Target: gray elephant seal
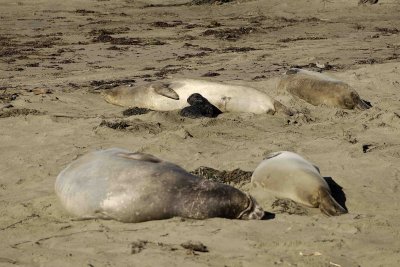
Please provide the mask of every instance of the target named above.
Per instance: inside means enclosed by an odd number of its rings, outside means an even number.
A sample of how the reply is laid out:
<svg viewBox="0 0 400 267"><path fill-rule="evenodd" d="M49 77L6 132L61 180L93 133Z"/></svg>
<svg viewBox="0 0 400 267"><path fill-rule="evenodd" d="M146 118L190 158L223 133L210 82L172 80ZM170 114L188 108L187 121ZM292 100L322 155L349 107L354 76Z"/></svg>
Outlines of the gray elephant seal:
<svg viewBox="0 0 400 267"><path fill-rule="evenodd" d="M190 174L180 167L176 165L147 154L131 152L115 148L88 153L72 162L58 175L55 185L55 190L62 204L68 212L81 218L93 218L112 219L124 222L139 222L171 218L175 216L197 219L202 219L214 217L220 217L232 219L261 219L264 214L263 210L251 196L231 186L206 180Z"/></svg>
<svg viewBox="0 0 400 267"><path fill-rule="evenodd" d="M197 93L201 95L223 112L246 112L258 114L269 113L273 114L277 111L281 111L291 116L292 112L278 101L274 100L267 95L253 88L249 87L212 82L201 80L181 79L183 80L175 80L164 82L157 82L138 87L120 86L107 91L103 93L105 100L112 104L128 107L137 107L146 108L159 111L167 111L181 109L188 106L187 100L192 94Z"/></svg>
<svg viewBox="0 0 400 267"><path fill-rule="evenodd" d="M309 207L318 207L325 214L329 216L338 215L348 212L343 207L339 205L331 195L331 191L328 185L319 172L318 168L296 153L284 151L269 154L266 159L261 162L252 175L251 183L255 186L264 189L277 197L290 199L294 201Z"/></svg>
<svg viewBox="0 0 400 267"><path fill-rule="evenodd" d="M278 91L286 91L293 95L298 97L315 106L324 104L324 105L346 109L353 109L355 108L363 110L372 107L362 100L354 89L353 89L347 84L341 81L320 73L311 71L293 68L286 72L281 78L277 87Z"/></svg>

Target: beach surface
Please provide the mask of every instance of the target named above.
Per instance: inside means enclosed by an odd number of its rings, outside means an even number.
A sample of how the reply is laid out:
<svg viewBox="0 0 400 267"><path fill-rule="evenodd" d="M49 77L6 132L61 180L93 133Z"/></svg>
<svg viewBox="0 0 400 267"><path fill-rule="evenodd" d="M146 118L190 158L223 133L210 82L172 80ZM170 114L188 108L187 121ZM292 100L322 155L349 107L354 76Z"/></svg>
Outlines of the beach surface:
<svg viewBox="0 0 400 267"><path fill-rule="evenodd" d="M0 0L0 266L332 266L400 266L400 3L395 0L382 0L376 5L358 5L356 0L321 1L307 0L236 1L220 5L186 5L191 1L121 1ZM273 197L258 198L265 210L275 215L266 220L252 221L220 219L195 220L179 218L132 224L103 220L78 220L64 211L53 190L57 174L73 160L87 152L114 147L149 153L192 171L202 166L229 171L239 168L251 172L271 152L286 150L298 153L319 167L324 177L330 177L343 189L349 214L328 218L315 209L302 208L305 212L293 213L272 207ZM293 116L283 115L225 113L215 118L190 119L181 117L178 111L156 112L133 116L123 116L125 108L112 105L103 100L101 92L122 84L140 85L169 78L195 78L253 87L301 112ZM344 110L323 106L313 106L300 99L277 93L277 79L292 66L320 70L351 85L373 107L367 110ZM187 241L202 242L209 252L202 252L180 246ZM234 184L245 191L252 191L249 183Z"/></svg>

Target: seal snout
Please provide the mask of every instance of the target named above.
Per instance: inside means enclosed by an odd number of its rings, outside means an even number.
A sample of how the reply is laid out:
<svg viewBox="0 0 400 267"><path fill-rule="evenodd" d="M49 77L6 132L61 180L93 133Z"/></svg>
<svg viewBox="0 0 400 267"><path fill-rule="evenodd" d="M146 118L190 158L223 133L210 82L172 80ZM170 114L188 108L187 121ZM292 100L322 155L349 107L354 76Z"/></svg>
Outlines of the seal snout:
<svg viewBox="0 0 400 267"><path fill-rule="evenodd" d="M264 217L265 213L261 206L257 203L257 202L250 194L246 193L247 197L248 197L249 203L246 209L241 212L238 217L238 219L251 220L260 220Z"/></svg>
<svg viewBox="0 0 400 267"><path fill-rule="evenodd" d="M254 220L260 220L264 217L265 213L263 209L257 204L256 204L254 209L249 215L249 219Z"/></svg>

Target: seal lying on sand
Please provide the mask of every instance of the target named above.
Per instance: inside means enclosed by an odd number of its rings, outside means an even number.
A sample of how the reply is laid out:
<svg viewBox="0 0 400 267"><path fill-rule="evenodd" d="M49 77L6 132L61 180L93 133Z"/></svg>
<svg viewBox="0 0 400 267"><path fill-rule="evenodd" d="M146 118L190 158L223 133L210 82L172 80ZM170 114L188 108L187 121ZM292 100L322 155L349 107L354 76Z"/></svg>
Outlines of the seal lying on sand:
<svg viewBox="0 0 400 267"><path fill-rule="evenodd" d="M360 98L356 91L347 84L341 81L332 78L323 74L316 72L294 68L292 68L283 75L280 80L277 87L279 92L285 90L313 105L319 105L324 104L328 106L337 107L345 109L352 109L357 108L363 110L372 107L369 105Z"/></svg>
<svg viewBox="0 0 400 267"><path fill-rule="evenodd" d="M259 114L266 113L274 113L279 110L291 115L291 111L289 110L279 102L271 98L267 95L253 88L249 87L198 80L183 79L185 80L174 80L166 82L157 82L142 86L135 87L121 86L114 88L103 93L105 100L110 103L117 105L129 107L138 107L151 109L161 111L167 111L181 109L188 106L187 100L189 96L195 93L201 94L205 98L212 104L223 112L246 112Z"/></svg>
<svg viewBox="0 0 400 267"><path fill-rule="evenodd" d="M347 212L343 207L339 205L331 195L331 191L328 185L319 172L318 168L297 154L292 152L284 151L269 154L266 159L261 162L252 175L251 183L255 186L260 187L273 194L277 197L290 199L301 204L311 207L319 207L322 212L328 216L339 215Z"/></svg>
<svg viewBox="0 0 400 267"><path fill-rule="evenodd" d="M180 111L180 115L186 117L194 118L205 117L216 118L219 114L223 113L220 110L213 105L206 99L196 92L195 94L190 95L187 101L190 105L190 106L184 108Z"/></svg>
<svg viewBox="0 0 400 267"><path fill-rule="evenodd" d="M135 153L115 148L88 153L72 162L58 175L55 185L55 191L67 211L81 218L93 218L112 219L124 222L139 222L171 218L177 216L198 219L202 219L214 217L220 217L232 219L261 219L264 214L263 210L251 196L231 186L210 181L194 176L175 164L159 159L151 155L142 153Z"/></svg>

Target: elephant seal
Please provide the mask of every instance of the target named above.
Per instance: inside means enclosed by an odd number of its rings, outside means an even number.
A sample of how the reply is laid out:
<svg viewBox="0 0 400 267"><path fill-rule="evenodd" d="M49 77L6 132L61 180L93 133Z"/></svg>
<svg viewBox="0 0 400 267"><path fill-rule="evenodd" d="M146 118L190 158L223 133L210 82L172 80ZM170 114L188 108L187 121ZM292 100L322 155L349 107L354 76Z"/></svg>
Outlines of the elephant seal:
<svg viewBox="0 0 400 267"><path fill-rule="evenodd" d="M196 92L195 94L190 95L187 101L190 105L190 106L183 108L180 112L181 116L193 118L206 117L214 118L221 114L222 112L208 101L208 100Z"/></svg>
<svg viewBox="0 0 400 267"><path fill-rule="evenodd" d="M324 105L346 109L353 109L355 108L363 110L370 108L371 106L361 99L355 90L345 83L341 81L320 73L296 68L292 68L285 73L281 78L277 86L278 91L283 91L285 90L291 94L298 97L315 106L324 104Z"/></svg>
<svg viewBox="0 0 400 267"><path fill-rule="evenodd" d="M186 100L194 93L200 94L212 104L223 112L246 112L258 114L269 113L273 114L277 111L282 111L290 116L292 112L278 101L274 100L267 95L253 88L244 86L232 85L201 80L184 79L162 82L156 82L137 87L121 86L102 92L106 101L112 104L128 107L138 107L151 109L159 111L167 111L181 109L189 105Z"/></svg>
<svg viewBox="0 0 400 267"><path fill-rule="evenodd" d="M55 190L62 204L68 212L83 219L97 218L106 219L112 219L123 222L139 222L171 218L175 216L197 219L202 219L214 217L220 217L232 219L262 219L264 211L251 196L231 186L210 181L194 176L175 164L165 161L148 154L140 153L133 153L129 151L116 148L111 148L86 154L68 165L58 176L55 183Z"/></svg>
<svg viewBox="0 0 400 267"><path fill-rule="evenodd" d="M332 196L329 186L319 172L318 168L296 153L285 151L280 151L268 155L266 159L261 162L252 175L251 182L253 186L262 188L271 193L277 197L290 199L294 201L309 207L318 207L325 214L329 216L338 215L348 212L341 206L340 206Z"/></svg>

